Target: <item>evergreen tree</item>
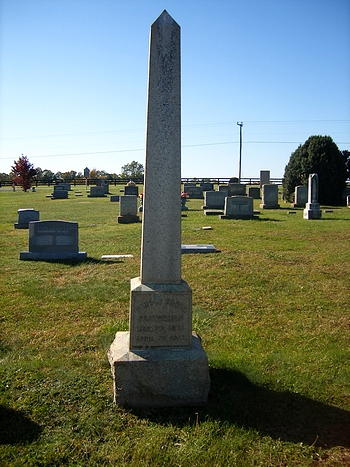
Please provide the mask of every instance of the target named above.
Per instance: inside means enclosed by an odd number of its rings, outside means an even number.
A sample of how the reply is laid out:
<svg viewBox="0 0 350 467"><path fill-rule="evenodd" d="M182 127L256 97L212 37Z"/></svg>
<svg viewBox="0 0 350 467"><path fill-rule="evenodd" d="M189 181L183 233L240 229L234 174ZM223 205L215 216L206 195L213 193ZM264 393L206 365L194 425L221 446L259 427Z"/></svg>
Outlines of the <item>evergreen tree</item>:
<svg viewBox="0 0 350 467"><path fill-rule="evenodd" d="M326 205L334 205L341 204L343 200L343 194L346 184L347 175L346 160L346 155L341 152L330 136L310 136L306 142L298 147L291 155L290 159L285 169L284 177L282 182L284 198L290 201L297 185L307 185L308 181L308 177L310 173L317 173L319 182L319 203Z"/></svg>

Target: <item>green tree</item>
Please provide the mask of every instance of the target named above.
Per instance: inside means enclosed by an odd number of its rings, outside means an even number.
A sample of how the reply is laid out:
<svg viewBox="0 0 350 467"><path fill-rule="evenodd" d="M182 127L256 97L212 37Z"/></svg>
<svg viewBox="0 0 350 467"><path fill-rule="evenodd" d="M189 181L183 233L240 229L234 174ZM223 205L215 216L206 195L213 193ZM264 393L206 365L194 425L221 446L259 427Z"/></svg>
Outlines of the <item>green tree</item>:
<svg viewBox="0 0 350 467"><path fill-rule="evenodd" d="M284 177L282 182L283 188L283 192L285 199L291 201L296 185L307 185L308 181L308 177L310 173L317 173L319 182L319 203L326 205L334 205L341 204L343 200L343 194L346 184L347 175L346 162L346 156L339 149L330 136L310 136L306 142L298 147L291 155L290 159L285 169Z"/></svg>
<svg viewBox="0 0 350 467"><path fill-rule="evenodd" d="M14 183L22 186L22 191L27 191L31 187L33 180L37 173L33 165L29 161L27 157L22 155L18 160L19 161L14 161L14 164L11 168L12 170L11 174L11 178Z"/></svg>
<svg viewBox="0 0 350 467"><path fill-rule="evenodd" d="M121 178L130 179L138 178L142 178L144 174L144 167L141 163L134 161L132 161L132 162L121 167L122 172L120 175Z"/></svg>

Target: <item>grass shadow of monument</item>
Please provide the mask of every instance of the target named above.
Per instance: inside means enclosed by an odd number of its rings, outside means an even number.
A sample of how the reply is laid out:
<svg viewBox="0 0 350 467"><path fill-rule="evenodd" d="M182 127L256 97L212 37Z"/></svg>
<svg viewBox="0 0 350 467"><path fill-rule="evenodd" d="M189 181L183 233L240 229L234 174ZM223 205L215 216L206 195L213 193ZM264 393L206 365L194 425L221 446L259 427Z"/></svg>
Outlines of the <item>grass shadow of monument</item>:
<svg viewBox="0 0 350 467"><path fill-rule="evenodd" d="M0 404L0 445L8 444L13 445L21 443L30 443L36 440L42 432L42 428L38 424L34 422L20 411L5 407Z"/></svg>
<svg viewBox="0 0 350 467"><path fill-rule="evenodd" d="M246 429L254 429L262 435L287 442L299 443L329 448L339 446L350 448L350 412L319 402L298 394L285 391L280 392L256 385L240 372L227 369L210 369L211 387L207 406L203 408L181 409L133 410L135 414L161 424L183 426L198 412L199 422L204 419L218 420L224 423L228 423Z"/></svg>

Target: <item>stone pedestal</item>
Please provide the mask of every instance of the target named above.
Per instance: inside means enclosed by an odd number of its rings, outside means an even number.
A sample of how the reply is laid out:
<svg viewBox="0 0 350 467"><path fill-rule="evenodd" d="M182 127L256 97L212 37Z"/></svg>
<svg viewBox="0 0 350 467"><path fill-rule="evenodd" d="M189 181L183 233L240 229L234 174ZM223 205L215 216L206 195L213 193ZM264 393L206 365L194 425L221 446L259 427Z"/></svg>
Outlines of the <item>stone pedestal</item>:
<svg viewBox="0 0 350 467"><path fill-rule="evenodd" d="M108 352L108 357L111 367L114 389L114 401L119 405L134 407L173 407L198 406L206 404L210 385L207 357L201 345L199 337L193 333L191 337L191 348L136 350L129 350L129 332L118 332Z"/></svg>
<svg viewBox="0 0 350 467"><path fill-rule="evenodd" d="M322 215L322 212L320 208L320 204L318 202L318 175L313 173L314 174L309 174L308 185L308 201L303 212L303 218L309 220L317 219L321 219Z"/></svg>
<svg viewBox="0 0 350 467"><path fill-rule="evenodd" d="M312 219L321 219L322 217L322 211L320 208L320 204L318 203L306 203L305 209L303 211L303 218L311 220Z"/></svg>

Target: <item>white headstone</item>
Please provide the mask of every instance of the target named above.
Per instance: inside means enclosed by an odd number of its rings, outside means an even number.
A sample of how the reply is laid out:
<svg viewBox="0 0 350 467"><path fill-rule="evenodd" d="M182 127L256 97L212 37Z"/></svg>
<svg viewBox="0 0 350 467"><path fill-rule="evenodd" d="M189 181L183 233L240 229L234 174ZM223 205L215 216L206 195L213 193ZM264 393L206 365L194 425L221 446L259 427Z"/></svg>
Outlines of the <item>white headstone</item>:
<svg viewBox="0 0 350 467"><path fill-rule="evenodd" d="M322 215L322 212L320 208L320 204L318 202L318 174L309 174L308 185L308 201L303 212L303 218L308 220L321 219Z"/></svg>

